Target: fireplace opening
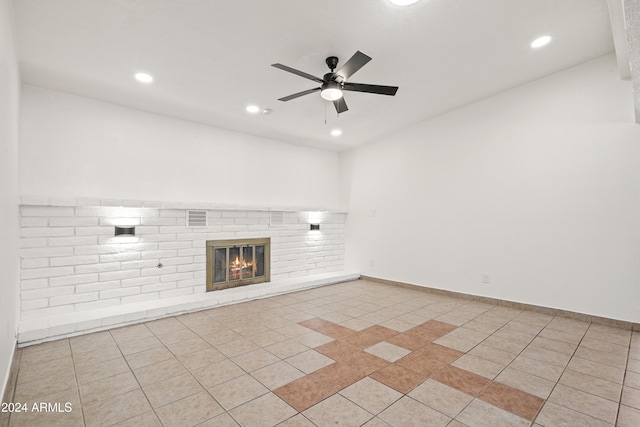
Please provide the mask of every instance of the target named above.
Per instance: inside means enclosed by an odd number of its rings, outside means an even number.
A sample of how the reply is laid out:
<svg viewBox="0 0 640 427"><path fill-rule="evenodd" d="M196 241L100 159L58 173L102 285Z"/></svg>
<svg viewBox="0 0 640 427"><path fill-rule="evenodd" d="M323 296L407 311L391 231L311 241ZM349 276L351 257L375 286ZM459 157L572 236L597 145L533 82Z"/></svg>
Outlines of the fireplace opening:
<svg viewBox="0 0 640 427"><path fill-rule="evenodd" d="M219 290L234 287L270 281L270 237L261 239L244 239L207 241L207 291Z"/></svg>

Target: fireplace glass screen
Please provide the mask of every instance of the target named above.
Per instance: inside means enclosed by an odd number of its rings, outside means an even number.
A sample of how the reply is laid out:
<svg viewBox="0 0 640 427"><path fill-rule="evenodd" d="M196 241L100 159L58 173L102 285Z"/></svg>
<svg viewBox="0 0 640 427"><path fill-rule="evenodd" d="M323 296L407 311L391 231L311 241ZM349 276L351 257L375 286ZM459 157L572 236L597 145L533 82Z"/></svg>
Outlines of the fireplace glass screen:
<svg viewBox="0 0 640 427"><path fill-rule="evenodd" d="M264 282L269 280L269 261L270 239L245 239L241 240L207 241L207 290L218 290L226 288Z"/></svg>
<svg viewBox="0 0 640 427"><path fill-rule="evenodd" d="M222 282L226 281L227 249L225 248L216 248L215 251L215 262L214 271L215 275L214 282Z"/></svg>

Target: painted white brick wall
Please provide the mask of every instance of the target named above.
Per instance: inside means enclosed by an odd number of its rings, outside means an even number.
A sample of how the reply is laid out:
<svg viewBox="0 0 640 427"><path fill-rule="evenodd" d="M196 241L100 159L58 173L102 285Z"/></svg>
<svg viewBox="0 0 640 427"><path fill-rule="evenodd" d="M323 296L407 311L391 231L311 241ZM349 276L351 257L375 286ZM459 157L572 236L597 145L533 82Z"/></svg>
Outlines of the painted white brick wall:
<svg viewBox="0 0 640 427"><path fill-rule="evenodd" d="M186 210L204 208L172 203L78 199L75 206L73 200L56 203L41 200L23 201L21 208L21 319L31 319L191 294L206 292L206 240L271 237L271 281L344 270L345 241L344 230L346 214L342 212L311 213L303 210L285 212L285 226L271 226L268 209L238 209L208 208L208 227L190 228L186 226ZM136 237L114 237L114 225L136 225ZM309 231L309 217L321 223L321 231ZM87 204L116 204L132 207L109 206L87 206Z"/></svg>

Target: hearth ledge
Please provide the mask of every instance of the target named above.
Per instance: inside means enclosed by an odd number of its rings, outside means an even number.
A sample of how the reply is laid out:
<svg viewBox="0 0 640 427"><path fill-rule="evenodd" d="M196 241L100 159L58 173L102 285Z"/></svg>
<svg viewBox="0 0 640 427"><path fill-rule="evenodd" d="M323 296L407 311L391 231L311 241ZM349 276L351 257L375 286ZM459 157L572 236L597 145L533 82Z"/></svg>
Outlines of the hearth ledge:
<svg viewBox="0 0 640 427"><path fill-rule="evenodd" d="M22 320L19 325L18 336L18 346L23 347L44 342L148 321L241 302L264 298L311 288L329 285L358 279L361 273L341 271L251 285L211 292L194 294L137 303L126 304L115 307L78 312L44 318Z"/></svg>

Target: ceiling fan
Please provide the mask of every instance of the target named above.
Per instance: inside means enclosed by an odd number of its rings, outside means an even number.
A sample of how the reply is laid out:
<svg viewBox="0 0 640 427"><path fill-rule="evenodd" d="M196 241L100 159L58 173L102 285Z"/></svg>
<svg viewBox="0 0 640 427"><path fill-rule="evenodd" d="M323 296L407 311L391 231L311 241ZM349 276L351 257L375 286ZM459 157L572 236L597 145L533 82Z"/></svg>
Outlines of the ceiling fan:
<svg viewBox="0 0 640 427"><path fill-rule="evenodd" d="M370 57L359 51L357 51L338 71L334 72L339 60L336 56L327 57L325 61L331 72L325 74L322 79L279 63L272 64L273 67L298 75L321 84L321 86L293 94L279 99L285 102L309 94L319 91L323 99L333 102L337 113L342 113L348 110L346 103L343 96L343 91L353 91L394 96L399 88L395 86L386 86L365 84L348 82L347 79L349 78L370 61Z"/></svg>

